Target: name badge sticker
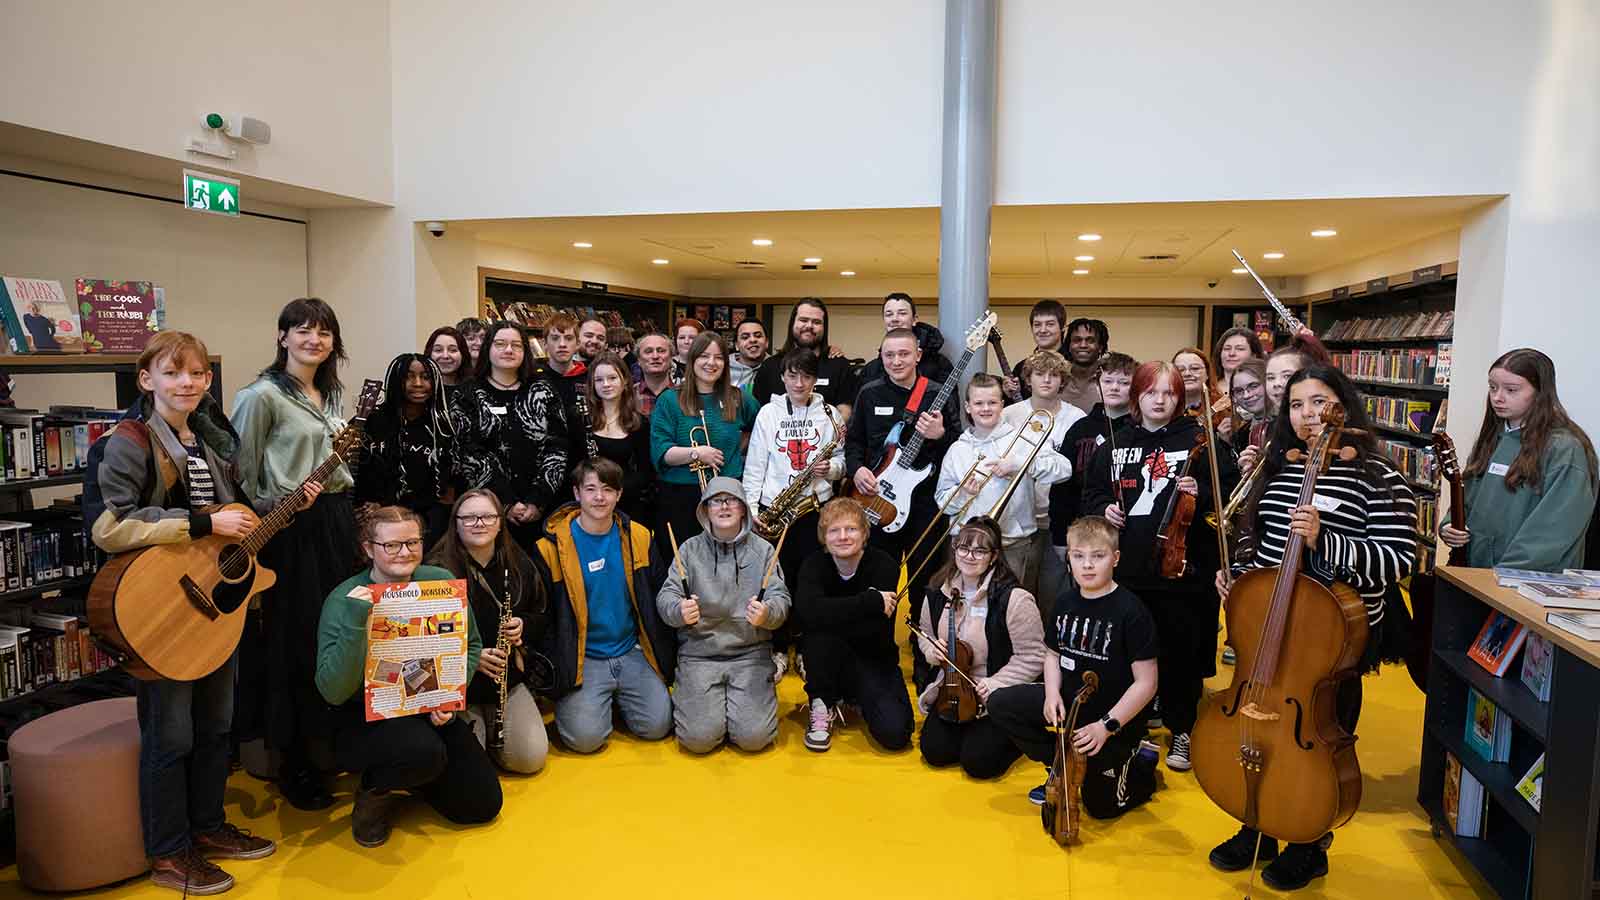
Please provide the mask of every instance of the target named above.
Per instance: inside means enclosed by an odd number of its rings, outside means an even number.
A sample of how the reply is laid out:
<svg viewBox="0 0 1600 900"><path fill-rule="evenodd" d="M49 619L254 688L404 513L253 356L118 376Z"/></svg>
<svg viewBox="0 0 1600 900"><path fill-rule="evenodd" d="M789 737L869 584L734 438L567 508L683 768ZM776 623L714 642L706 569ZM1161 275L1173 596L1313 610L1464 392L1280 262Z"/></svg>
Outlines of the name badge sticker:
<svg viewBox="0 0 1600 900"><path fill-rule="evenodd" d="M987 606L982 607L976 607L971 610L971 617L978 619L986 619L988 610Z"/></svg>
<svg viewBox="0 0 1600 900"><path fill-rule="evenodd" d="M829 378L817 378L814 385L818 387L827 386L831 383Z"/></svg>
<svg viewBox="0 0 1600 900"><path fill-rule="evenodd" d="M603 558L592 560L587 565L588 571L592 573L601 571L604 569L606 560Z"/></svg>
<svg viewBox="0 0 1600 900"><path fill-rule="evenodd" d="M491 413L498 416L502 416L507 414L507 407L503 406L489 406L488 408Z"/></svg>
<svg viewBox="0 0 1600 900"><path fill-rule="evenodd" d="M1060 668L1067 671L1075 671L1075 660L1065 655L1059 656Z"/></svg>
<svg viewBox="0 0 1600 900"><path fill-rule="evenodd" d="M1507 464L1499 463L1490 463L1487 468L1487 474L1502 477L1507 475L1509 468Z"/></svg>
<svg viewBox="0 0 1600 900"><path fill-rule="evenodd" d="M895 408L891 406L878 406L873 408L874 415L895 415Z"/></svg>
<svg viewBox="0 0 1600 900"><path fill-rule="evenodd" d="M1316 493L1313 498L1313 506L1318 510L1322 512L1331 512L1339 509L1342 505L1342 501L1335 498Z"/></svg>

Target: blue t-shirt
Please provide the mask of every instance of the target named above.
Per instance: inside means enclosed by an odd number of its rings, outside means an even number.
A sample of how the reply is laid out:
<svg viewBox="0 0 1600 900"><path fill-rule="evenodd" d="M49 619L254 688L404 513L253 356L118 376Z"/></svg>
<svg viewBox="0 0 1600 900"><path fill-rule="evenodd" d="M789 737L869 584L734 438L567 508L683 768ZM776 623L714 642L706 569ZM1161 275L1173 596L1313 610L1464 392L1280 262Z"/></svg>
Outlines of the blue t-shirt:
<svg viewBox="0 0 1600 900"><path fill-rule="evenodd" d="M606 535L594 536L582 529L575 516L570 526L582 570L589 617L586 635L586 656L602 659L612 659L625 655L637 645L637 628L627 589L619 530L614 525Z"/></svg>

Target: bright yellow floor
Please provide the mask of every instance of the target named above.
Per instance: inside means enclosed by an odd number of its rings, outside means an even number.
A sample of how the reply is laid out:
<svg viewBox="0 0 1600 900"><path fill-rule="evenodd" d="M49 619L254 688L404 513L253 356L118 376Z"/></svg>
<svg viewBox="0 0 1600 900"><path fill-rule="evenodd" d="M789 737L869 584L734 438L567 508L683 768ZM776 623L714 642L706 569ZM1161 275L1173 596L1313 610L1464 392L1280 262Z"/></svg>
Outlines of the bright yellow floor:
<svg viewBox="0 0 1600 900"><path fill-rule="evenodd" d="M931 771L913 751L891 755L874 750L857 723L842 730L827 754L810 753L803 747L803 684L792 674L780 687L782 718L777 749L752 756L727 749L696 759L667 742L643 743L621 736L592 759L554 751L546 771L534 777L505 779L506 804L500 819L488 827L457 830L419 803L402 813L389 845L374 851L360 849L349 836L349 793L329 812L303 813L287 806L269 787L242 772L233 778L228 800L231 821L280 841L279 853L268 860L226 864L240 882L228 897L287 898L330 896L557 898L951 898L1237 898L1243 894L1244 877L1214 872L1205 853L1237 826L1209 803L1190 774L1163 772L1167 786L1149 805L1111 824L1086 819L1083 844L1064 851L1045 835L1025 793L1040 781L1041 767L1021 761L998 783L974 782L956 771ZM1366 783L1361 809L1352 823L1338 831L1331 852L1332 873L1296 895L1311 898L1490 897L1490 892L1467 866L1435 840L1414 801L1423 700L1400 667L1367 682L1359 752ZM178 896L137 881L94 896L147 899ZM25 894L12 868L0 871L0 896Z"/></svg>

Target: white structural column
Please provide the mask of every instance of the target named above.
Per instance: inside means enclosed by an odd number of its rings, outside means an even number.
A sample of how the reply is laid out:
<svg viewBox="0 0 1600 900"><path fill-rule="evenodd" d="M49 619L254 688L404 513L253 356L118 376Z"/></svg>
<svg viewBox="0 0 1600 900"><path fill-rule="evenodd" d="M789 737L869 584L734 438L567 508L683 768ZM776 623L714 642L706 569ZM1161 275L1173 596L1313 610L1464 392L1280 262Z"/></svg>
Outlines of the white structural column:
<svg viewBox="0 0 1600 900"><path fill-rule="evenodd" d="M945 351L955 357L962 352L961 336L988 304L991 209L994 195L998 0L946 0L939 288L939 322L950 338ZM982 371L987 358L987 350L976 355L969 371Z"/></svg>

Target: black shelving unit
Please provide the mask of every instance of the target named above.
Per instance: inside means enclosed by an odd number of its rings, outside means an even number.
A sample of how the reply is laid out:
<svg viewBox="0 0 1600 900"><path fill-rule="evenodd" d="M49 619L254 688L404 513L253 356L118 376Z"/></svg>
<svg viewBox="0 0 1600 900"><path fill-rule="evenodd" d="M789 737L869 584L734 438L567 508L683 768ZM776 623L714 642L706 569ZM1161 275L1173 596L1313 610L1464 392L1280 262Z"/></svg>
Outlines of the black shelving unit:
<svg viewBox="0 0 1600 900"><path fill-rule="evenodd" d="M1350 378L1354 383L1365 386L1381 388L1393 390L1440 394L1449 394L1449 385L1423 384L1404 383L1358 378Z"/></svg>
<svg viewBox="0 0 1600 900"><path fill-rule="evenodd" d="M1430 818L1435 836L1450 842L1501 898L1587 898L1600 892L1595 839L1600 825L1600 685L1600 648L1547 626L1543 608L1496 584L1491 570L1442 568L1436 594L1423 740L1420 759L1418 801ZM1491 612L1497 609L1553 641L1556 649L1548 702L1542 702L1520 681L1518 661L1504 677L1493 677L1465 654ZM1463 838L1453 834L1443 810L1443 793L1447 752L1484 785L1490 803L1482 838ZM1510 762L1490 763L1464 745L1469 688L1493 702L1514 723ZM1535 810L1514 788L1541 753L1546 757L1541 810Z"/></svg>
<svg viewBox="0 0 1600 900"><path fill-rule="evenodd" d="M1372 422L1372 426L1376 431L1426 444L1432 441L1432 434L1425 434L1397 427L1386 423Z"/></svg>

